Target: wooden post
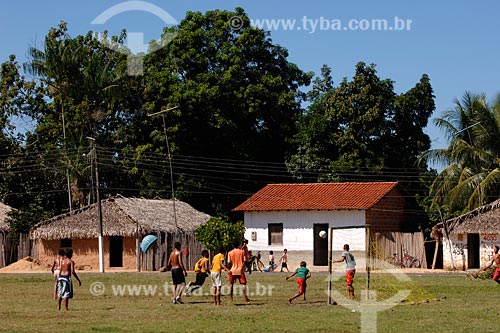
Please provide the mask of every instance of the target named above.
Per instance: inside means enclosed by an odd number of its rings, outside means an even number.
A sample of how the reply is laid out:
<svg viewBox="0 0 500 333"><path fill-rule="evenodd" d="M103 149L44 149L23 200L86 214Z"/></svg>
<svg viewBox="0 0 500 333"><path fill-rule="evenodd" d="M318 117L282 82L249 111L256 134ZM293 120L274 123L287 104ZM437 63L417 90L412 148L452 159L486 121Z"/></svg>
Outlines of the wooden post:
<svg viewBox="0 0 500 333"><path fill-rule="evenodd" d="M436 239L435 245L435 249L433 259L432 266L432 270L434 270L436 265L437 258L439 247L439 239Z"/></svg>
<svg viewBox="0 0 500 333"><path fill-rule="evenodd" d="M371 240L370 229L370 225L367 224L365 229L366 233L365 239L366 245L366 268L367 278L366 283L367 297L369 297L370 293L369 294L370 286L370 274L371 262L370 264L371 256Z"/></svg>
<svg viewBox="0 0 500 333"><path fill-rule="evenodd" d="M331 226L329 229L329 248L328 269L328 274L329 272L328 279L328 296L327 303L328 305L332 304L331 293L332 295L332 267L333 253L332 255L333 247L333 243L332 239L333 235L333 229Z"/></svg>

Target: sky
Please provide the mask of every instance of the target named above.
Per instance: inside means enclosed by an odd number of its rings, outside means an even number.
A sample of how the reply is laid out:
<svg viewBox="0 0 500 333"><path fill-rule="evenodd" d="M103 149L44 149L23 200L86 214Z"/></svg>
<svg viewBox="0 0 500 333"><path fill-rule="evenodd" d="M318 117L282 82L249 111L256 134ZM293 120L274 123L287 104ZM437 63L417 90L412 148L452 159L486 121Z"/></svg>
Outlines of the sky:
<svg viewBox="0 0 500 333"><path fill-rule="evenodd" d="M6 61L10 54L14 54L20 63L26 62L26 50L31 46L42 47L44 35L61 21L67 21L70 35L74 36L92 31L108 30L112 34L118 34L124 27L130 34L136 32L146 42L160 37L163 28L183 19L187 11L206 11L216 9L233 10L237 7L242 7L254 24L270 31L270 39L289 50L289 60L305 71L312 71L319 74L323 63L333 68L334 83L338 84L344 77L351 78L354 74L355 65L360 61L375 65L380 78L393 80L396 93L403 93L413 87L425 73L429 76L436 96L436 110L432 118L439 117L446 110L452 108L456 98L461 98L466 91L485 94L491 100L500 90L499 78L500 70L500 21L498 17L500 2L492 0L464 1L387 1L381 0L333 1L323 0L295 1L258 0L166 1L151 0L139 2L108 0L69 1L65 0L41 1L16 0L2 3L0 14L0 62ZM447 147L448 143L442 132L431 124L424 130L431 138L433 148ZM381 19L386 21L386 29L380 28ZM237 29L238 18L234 18L234 24Z"/></svg>

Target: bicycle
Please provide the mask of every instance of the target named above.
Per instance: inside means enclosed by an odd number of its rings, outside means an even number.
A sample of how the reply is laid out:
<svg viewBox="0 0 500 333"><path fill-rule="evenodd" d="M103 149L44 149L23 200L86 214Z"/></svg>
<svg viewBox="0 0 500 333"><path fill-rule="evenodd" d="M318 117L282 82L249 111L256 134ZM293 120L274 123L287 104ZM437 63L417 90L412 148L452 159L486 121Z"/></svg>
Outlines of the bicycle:
<svg viewBox="0 0 500 333"><path fill-rule="evenodd" d="M385 259L388 263L395 267L402 268L406 267L405 266L403 263L403 261L398 257L397 253L393 253L393 255L392 256Z"/></svg>
<svg viewBox="0 0 500 333"><path fill-rule="evenodd" d="M392 265L396 267L403 268L420 268L421 266L420 260L419 260L415 257L409 255L406 250L402 252L404 253L402 258L398 257L397 253L395 253L390 257L386 258L386 261L390 263Z"/></svg>
<svg viewBox="0 0 500 333"><path fill-rule="evenodd" d="M404 251L402 261L404 265L404 267L411 268L420 268L421 266L420 260L419 260L415 257L411 256L406 252L408 251Z"/></svg>

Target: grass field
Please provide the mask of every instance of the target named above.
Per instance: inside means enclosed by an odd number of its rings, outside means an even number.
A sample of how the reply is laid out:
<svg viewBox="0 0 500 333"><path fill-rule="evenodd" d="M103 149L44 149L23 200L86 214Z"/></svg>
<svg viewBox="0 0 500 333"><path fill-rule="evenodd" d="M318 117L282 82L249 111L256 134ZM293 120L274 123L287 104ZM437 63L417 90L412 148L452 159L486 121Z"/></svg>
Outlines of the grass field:
<svg viewBox="0 0 500 333"><path fill-rule="evenodd" d="M307 300L297 299L290 305L286 299L296 293L296 282L285 280L286 273L254 273L248 277L252 303L248 305L243 303L243 297L236 295L233 304L228 303L228 297L222 297L223 307L213 307L208 278L203 290L189 297L182 297L186 304L172 305L170 296L165 294L165 283L171 283L170 273L81 273L82 287L75 286L75 298L70 301L70 311L58 311L56 302L52 298L52 278L50 274L0 274L0 331L17 332L304 332L361 332L361 316L359 310L355 312L341 305L326 305L327 273L314 273L308 283ZM399 281L390 274L372 274L371 289L376 290L379 301L389 297L401 289L412 290L406 301L377 315L377 332L498 332L500 309L498 298L500 286L490 280L468 280L464 276L424 275L411 276L409 281ZM360 274L355 279L356 295L359 302L360 290L365 289L366 275ZM332 282L334 290L344 293L344 282L342 278L337 278ZM195 278L191 272L187 280Z"/></svg>

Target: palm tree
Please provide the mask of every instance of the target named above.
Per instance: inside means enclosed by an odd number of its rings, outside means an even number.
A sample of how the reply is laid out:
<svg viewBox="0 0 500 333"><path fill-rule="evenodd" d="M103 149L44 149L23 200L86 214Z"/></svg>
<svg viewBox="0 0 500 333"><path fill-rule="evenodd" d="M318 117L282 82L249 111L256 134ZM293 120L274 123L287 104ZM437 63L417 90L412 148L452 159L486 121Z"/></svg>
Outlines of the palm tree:
<svg viewBox="0 0 500 333"><path fill-rule="evenodd" d="M126 66L125 62L126 57L107 48L90 32L85 36L78 36L72 39L67 33L67 25L63 22L56 28L52 28L46 37L43 49L33 47L29 48L30 61L24 65L26 71L35 76L48 87L49 96L53 102L55 112L51 114L42 114L37 129L41 133L51 133L44 136L48 146L57 150L62 146L62 154L66 164L68 183L68 192L74 193L73 201L80 199L80 205L84 204L82 199L90 189L83 189L88 181L89 164L87 160L82 158L82 153L88 152L88 143L86 137L90 136L94 137L98 136L98 128L105 128L100 131L106 131L107 127L103 125L106 115L110 113L109 108L111 98L119 90ZM61 137L54 128L64 130ZM103 132L103 137L108 136Z"/></svg>
<svg viewBox="0 0 500 333"><path fill-rule="evenodd" d="M448 148L428 150L419 157L421 162L435 162L447 165L432 183L430 194L433 204L448 207L448 214L470 210L498 199L500 195L500 186L498 186L500 179L500 94L492 103L488 103L484 94L473 94L467 91L461 100L456 99L454 108L443 113L442 117L434 120L435 125L442 129L450 142Z"/></svg>

